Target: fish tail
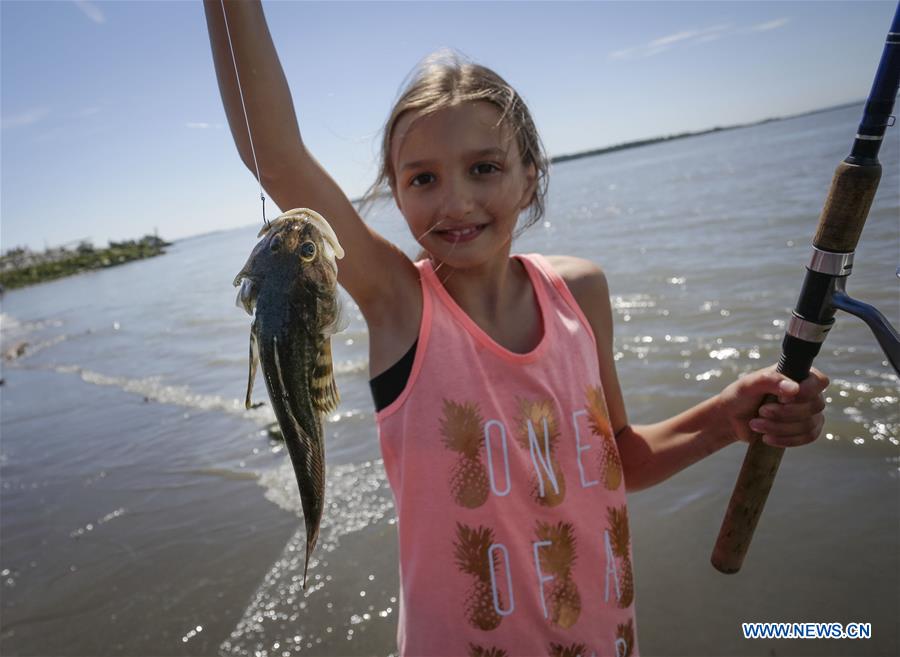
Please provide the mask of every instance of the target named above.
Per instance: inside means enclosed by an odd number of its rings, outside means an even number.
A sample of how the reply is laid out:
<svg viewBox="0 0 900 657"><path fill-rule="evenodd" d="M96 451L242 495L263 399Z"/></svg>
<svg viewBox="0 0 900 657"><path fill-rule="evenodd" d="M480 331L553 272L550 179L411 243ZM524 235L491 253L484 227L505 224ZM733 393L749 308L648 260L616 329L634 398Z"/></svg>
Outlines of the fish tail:
<svg viewBox="0 0 900 657"><path fill-rule="evenodd" d="M309 564L311 552L308 544L306 550L304 570L303 577L302 587L305 592L306 589L307 579L307 575Z"/></svg>

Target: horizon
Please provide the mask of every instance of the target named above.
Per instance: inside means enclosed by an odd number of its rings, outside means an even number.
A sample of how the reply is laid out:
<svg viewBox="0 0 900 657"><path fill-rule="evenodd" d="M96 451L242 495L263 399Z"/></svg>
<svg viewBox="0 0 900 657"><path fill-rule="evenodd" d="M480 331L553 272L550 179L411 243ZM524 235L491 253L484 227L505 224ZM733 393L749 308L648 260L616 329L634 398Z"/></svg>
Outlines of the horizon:
<svg viewBox="0 0 900 657"><path fill-rule="evenodd" d="M814 114L838 110L865 102L865 98L857 100L789 115L769 117L752 122L730 125L715 126L684 134L670 134L647 137L650 143L625 142L606 145L576 153L548 154L549 159L553 160L558 158L575 159L591 157L598 157L608 154L607 149L622 147L622 150L630 148L641 148L645 146L651 146L664 140L698 137L716 131L725 131L750 127L764 123L788 120ZM149 235L155 235L167 241L178 242L232 230L238 230L259 224L259 218L244 224L185 235L177 238L170 238L155 231L141 235L135 235L125 240L138 240ZM47 245L44 249L49 250L67 248L81 241L77 238L64 243ZM5 256L20 247L4 248L0 255ZM349 199L355 205L362 201L362 196ZM118 240L106 240L108 244ZM265 200L272 202L268 195ZM635 147L628 145L636 143ZM99 248L106 248L95 244Z"/></svg>
<svg viewBox="0 0 900 657"><path fill-rule="evenodd" d="M550 157L571 155L641 140L779 120L865 101L894 10L894 2L622 3L367 3L263 2L264 11L291 90L305 144L351 199L357 199L375 176L376 139L405 74L426 54L447 45L497 70L526 98ZM157 232L171 241L254 224L259 218L259 184L239 159L219 98L201 3L73 1L42 4L4 0L0 5L2 36L2 253L23 246L37 251L87 239L97 246ZM304 49L315 51L319 62L312 67ZM501 27L517 37L497 37ZM42 42L37 56L31 44Z"/></svg>

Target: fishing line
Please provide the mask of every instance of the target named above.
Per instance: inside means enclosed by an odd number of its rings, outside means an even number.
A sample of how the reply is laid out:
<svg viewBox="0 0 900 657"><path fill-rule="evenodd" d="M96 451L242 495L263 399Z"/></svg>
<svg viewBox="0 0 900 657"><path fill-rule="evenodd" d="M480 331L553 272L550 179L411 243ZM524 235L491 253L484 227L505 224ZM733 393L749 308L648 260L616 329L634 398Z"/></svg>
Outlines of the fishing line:
<svg viewBox="0 0 900 657"><path fill-rule="evenodd" d="M417 241L434 231L446 220L440 218L437 223L417 238ZM443 259L437 266L433 266L433 273L437 274L437 273L444 265ZM452 255L458 242L454 242L449 253L447 255ZM452 272L447 278L441 279L442 285L446 283L452 275ZM434 260L435 259L430 258L433 264Z"/></svg>
<svg viewBox="0 0 900 657"><path fill-rule="evenodd" d="M247 128L248 136L255 167L260 190L260 198L262 202L262 213L264 225L268 228L269 224L265 215L265 198L261 184L261 179L250 127L249 120L246 109L236 61L226 15L224 0L221 0L221 3L226 30L226 34L235 72L239 94Z"/></svg>

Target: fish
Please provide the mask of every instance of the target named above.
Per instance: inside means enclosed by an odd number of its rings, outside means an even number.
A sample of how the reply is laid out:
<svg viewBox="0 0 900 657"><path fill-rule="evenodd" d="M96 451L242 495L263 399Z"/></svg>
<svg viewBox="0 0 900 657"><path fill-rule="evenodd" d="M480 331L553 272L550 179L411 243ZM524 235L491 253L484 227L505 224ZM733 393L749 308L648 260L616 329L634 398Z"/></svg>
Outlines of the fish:
<svg viewBox="0 0 900 657"><path fill-rule="evenodd" d="M305 590L310 557L317 542L324 505L325 479L324 416L337 408L340 399L333 373L331 336L343 328L343 316L337 288L337 260L345 256L334 230L321 215L307 208L296 208L281 215L262 228L258 235L261 239L254 247L246 263L234 279L234 286L239 287L236 304L253 317L250 329L249 372L245 402L246 409L253 407L252 394L258 363L261 367L267 391L288 451L299 489L306 531L306 548L303 586Z"/></svg>

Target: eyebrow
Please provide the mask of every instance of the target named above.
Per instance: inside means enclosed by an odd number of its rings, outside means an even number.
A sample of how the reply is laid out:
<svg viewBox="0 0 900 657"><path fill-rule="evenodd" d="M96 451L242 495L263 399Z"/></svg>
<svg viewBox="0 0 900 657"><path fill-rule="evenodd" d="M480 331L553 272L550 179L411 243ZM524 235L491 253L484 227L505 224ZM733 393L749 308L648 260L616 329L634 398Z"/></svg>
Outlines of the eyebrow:
<svg viewBox="0 0 900 657"><path fill-rule="evenodd" d="M497 147L493 147L469 152L464 155L466 159L483 157L488 156L494 156L504 158L507 154L507 152ZM417 168L432 164L435 160L418 160L402 164L401 171L405 171L409 169Z"/></svg>

